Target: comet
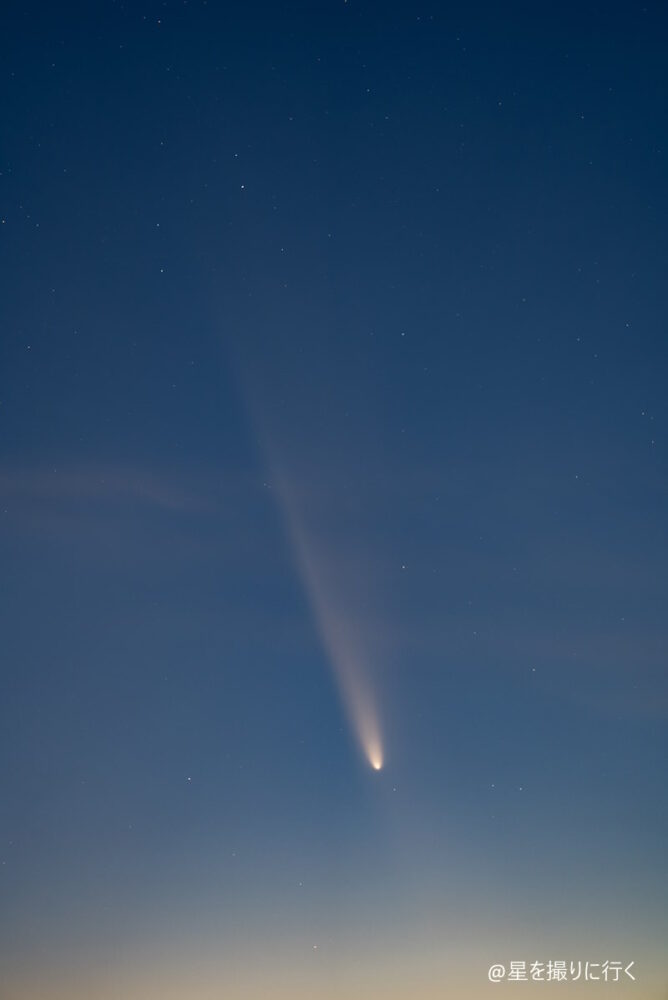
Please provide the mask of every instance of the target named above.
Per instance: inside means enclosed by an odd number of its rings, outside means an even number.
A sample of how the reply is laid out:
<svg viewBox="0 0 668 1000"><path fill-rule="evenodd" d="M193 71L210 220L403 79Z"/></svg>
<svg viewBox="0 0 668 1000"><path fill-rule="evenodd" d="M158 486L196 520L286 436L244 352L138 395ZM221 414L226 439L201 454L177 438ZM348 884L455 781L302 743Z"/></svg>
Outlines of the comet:
<svg viewBox="0 0 668 1000"><path fill-rule="evenodd" d="M269 420L266 408L266 392L253 377L253 369L237 356L235 367L242 387L241 397L246 403L248 416L255 432L257 442L268 469L297 569L346 714L363 755L373 772L380 772L385 762L377 704L371 681L370 657L363 633L351 614L350 597L342 592L346 589L331 580L332 561L323 553L317 532L310 530L304 511L282 460L282 450L277 441L275 414Z"/></svg>
<svg viewBox="0 0 668 1000"><path fill-rule="evenodd" d="M318 555L316 541L309 533L285 478L279 474L277 478L278 492L282 512L300 576L345 709L363 754L373 771L381 771L384 761L380 725L373 692L370 685L368 661L362 637L351 621L351 616L341 602L341 597L328 582L325 561Z"/></svg>

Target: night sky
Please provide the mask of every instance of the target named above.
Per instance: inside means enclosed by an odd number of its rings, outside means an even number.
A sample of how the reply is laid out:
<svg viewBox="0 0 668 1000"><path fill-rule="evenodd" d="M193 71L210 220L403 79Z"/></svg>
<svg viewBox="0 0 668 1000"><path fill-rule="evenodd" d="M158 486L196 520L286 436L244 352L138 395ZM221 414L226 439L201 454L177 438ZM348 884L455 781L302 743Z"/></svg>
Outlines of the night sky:
<svg viewBox="0 0 668 1000"><path fill-rule="evenodd" d="M1 16L0 599L0 995L3 1000L439 1000L560 994L662 1000L667 996L668 375L668 9L663 3L409 3L325 0L302 3L151 2L6 3ZM565 960L569 981L488 982L489 966ZM634 963L618 983L584 981L584 963Z"/></svg>

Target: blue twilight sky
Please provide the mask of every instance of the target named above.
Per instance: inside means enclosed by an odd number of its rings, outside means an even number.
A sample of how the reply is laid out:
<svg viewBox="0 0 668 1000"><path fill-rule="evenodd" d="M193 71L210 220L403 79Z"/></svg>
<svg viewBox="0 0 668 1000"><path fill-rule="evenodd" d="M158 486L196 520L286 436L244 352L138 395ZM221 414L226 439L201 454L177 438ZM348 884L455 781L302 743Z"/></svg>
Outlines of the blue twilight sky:
<svg viewBox="0 0 668 1000"><path fill-rule="evenodd" d="M470 4L343 2L233 4L203 0L124 3L6 4L0 17L1 143L0 525L2 664L0 836L0 993L9 1000L429 1000L543 993L550 985L489 985L488 966L513 960L634 960L637 983L589 984L590 991L659 1000L666 995L667 671L666 261L668 256L666 135L668 15L662 3Z"/></svg>

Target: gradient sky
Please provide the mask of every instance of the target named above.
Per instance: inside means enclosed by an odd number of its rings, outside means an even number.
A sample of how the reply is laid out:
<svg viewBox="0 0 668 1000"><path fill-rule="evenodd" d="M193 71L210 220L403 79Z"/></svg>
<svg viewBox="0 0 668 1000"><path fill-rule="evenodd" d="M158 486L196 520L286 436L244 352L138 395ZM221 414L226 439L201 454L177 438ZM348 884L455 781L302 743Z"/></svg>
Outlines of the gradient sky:
<svg viewBox="0 0 668 1000"><path fill-rule="evenodd" d="M0 15L1 109L0 559L1 563L0 994L4 1000L415 1000L561 994L661 1000L667 996L667 568L668 546L666 270L668 255L667 74L668 14L663 3L468 4L345 2L231 4L213 1L46 4L8 2ZM492 962L635 961L636 983L488 983Z"/></svg>

